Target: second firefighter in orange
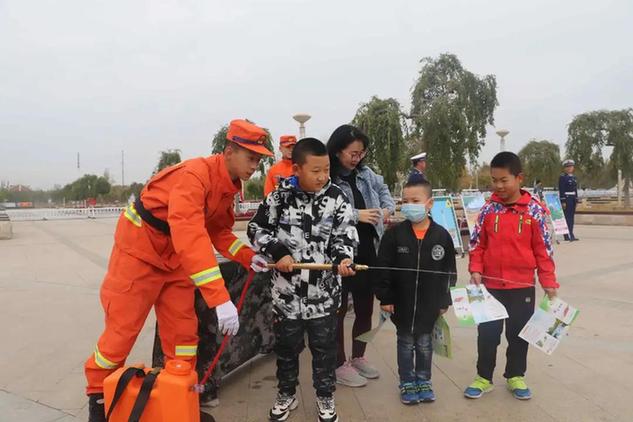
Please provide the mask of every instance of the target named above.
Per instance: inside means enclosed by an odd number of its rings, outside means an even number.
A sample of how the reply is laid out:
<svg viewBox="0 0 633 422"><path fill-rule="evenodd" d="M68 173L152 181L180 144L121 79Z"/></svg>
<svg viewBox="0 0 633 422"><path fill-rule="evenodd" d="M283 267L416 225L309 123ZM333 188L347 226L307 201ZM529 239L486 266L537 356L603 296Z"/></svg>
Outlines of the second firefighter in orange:
<svg viewBox="0 0 633 422"><path fill-rule="evenodd" d="M294 147L297 142L297 138L292 135L284 135L280 137L280 150L282 154L282 160L273 165L269 170L266 177L264 188L264 196L266 196L277 188L281 180L289 177L293 175L292 164L291 158Z"/></svg>

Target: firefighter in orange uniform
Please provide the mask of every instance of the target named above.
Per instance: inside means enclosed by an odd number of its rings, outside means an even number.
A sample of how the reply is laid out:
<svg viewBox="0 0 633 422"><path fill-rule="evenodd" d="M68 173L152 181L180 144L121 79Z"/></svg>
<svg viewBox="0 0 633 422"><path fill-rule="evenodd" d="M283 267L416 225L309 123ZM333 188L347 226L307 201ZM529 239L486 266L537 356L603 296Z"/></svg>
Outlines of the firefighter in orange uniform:
<svg viewBox="0 0 633 422"><path fill-rule="evenodd" d="M180 359L189 361L195 369L198 339L197 334L198 321L194 309L194 289L198 288L210 308L216 308L220 332L233 335L238 332L239 322L236 308L231 301L216 259L214 249L227 258L238 262L247 268L262 270L261 258L239 240L231 231L234 222L233 205L235 194L241 191L241 180L248 180L257 169L262 157L274 155L263 145L267 134L263 129L244 120L234 120L230 124L227 136L228 142L223 154L191 159L165 169L157 174L148 182L135 202L129 204L119 219L107 273L101 286L100 297L105 314L105 328L85 366L89 399L89 422L105 422L103 399L103 380L125 362L150 311L153 306L161 329L162 348L167 359Z"/></svg>
<svg viewBox="0 0 633 422"><path fill-rule="evenodd" d="M284 135L280 137L280 150L282 154L282 160L271 167L267 174L264 187L264 195L265 197L271 192L275 190L279 184L281 180L289 177L293 175L292 164L291 158L294 147L297 142L297 138L292 135Z"/></svg>

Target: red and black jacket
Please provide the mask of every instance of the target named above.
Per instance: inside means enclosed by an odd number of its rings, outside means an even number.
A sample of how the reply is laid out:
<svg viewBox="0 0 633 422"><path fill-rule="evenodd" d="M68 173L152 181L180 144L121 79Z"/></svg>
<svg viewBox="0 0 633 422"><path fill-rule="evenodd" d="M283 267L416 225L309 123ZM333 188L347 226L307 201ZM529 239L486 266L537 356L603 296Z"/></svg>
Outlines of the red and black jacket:
<svg viewBox="0 0 633 422"><path fill-rule="evenodd" d="M553 257L552 238L547 226L547 211L539 201L527 192L522 190L520 199L514 204L506 204L494 193L489 201L482 207L470 239L470 254L469 271L482 273L485 287L492 289L515 289L533 286L535 282L535 270L538 274L539 280L543 288L558 288Z"/></svg>

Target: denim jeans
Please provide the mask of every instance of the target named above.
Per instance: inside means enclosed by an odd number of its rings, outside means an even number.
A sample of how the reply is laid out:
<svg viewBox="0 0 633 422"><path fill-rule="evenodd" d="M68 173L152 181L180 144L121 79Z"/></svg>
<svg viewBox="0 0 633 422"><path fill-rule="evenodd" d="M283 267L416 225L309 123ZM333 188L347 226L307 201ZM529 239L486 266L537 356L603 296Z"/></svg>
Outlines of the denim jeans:
<svg viewBox="0 0 633 422"><path fill-rule="evenodd" d="M398 370L401 383L421 381L431 381L432 349L432 338L430 333L417 334L411 333L397 333L397 356Z"/></svg>

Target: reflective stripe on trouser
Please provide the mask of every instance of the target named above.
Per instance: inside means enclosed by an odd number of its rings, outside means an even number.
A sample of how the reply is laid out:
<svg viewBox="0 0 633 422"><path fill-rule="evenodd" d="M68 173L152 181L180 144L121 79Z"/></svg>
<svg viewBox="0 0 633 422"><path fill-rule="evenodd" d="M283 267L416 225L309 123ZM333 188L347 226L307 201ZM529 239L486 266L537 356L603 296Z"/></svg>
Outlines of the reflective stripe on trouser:
<svg viewBox="0 0 633 422"><path fill-rule="evenodd" d="M193 357L197 355L197 344L195 345L176 345L175 348L175 356L179 358L188 357Z"/></svg>
<svg viewBox="0 0 633 422"><path fill-rule="evenodd" d="M105 328L97 343L96 348L85 363L85 372L88 384L86 392L90 394L103 392L103 380L119 367L124 364L139 334L152 307L154 306L160 330L162 345L167 359L179 358L190 362L195 366L196 355L191 353L198 343L197 330L198 323L194 308L194 297L195 287L181 269L171 273L166 273L122 251L115 245L111 257L110 265L101 289L101 301L105 314ZM187 346L188 354L176 355L176 346Z"/></svg>
<svg viewBox="0 0 633 422"><path fill-rule="evenodd" d="M117 368L119 365L116 363L109 360L103 356L99 350L98 346L96 346L95 349L94 356L94 360L97 366L98 366L103 369L110 369Z"/></svg>

